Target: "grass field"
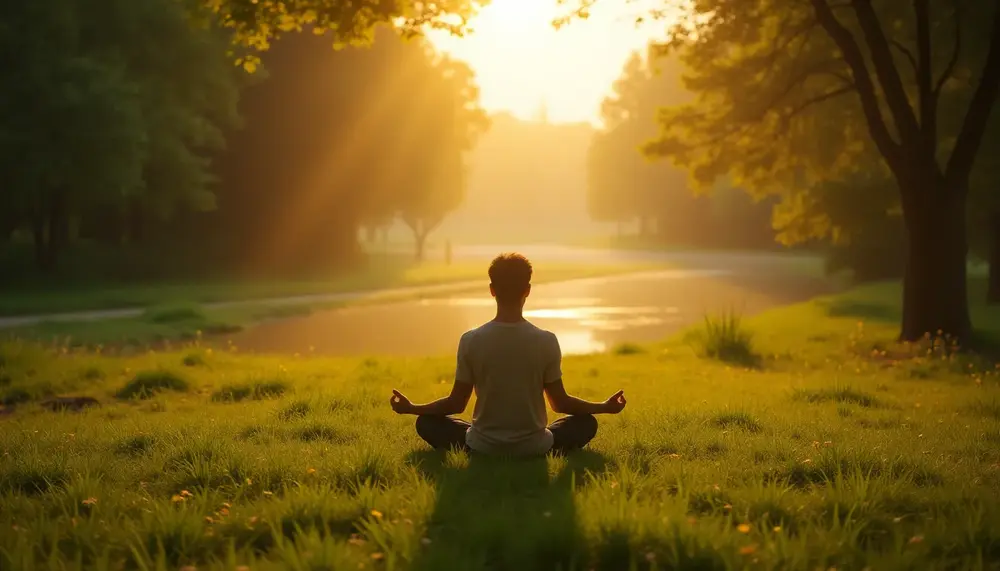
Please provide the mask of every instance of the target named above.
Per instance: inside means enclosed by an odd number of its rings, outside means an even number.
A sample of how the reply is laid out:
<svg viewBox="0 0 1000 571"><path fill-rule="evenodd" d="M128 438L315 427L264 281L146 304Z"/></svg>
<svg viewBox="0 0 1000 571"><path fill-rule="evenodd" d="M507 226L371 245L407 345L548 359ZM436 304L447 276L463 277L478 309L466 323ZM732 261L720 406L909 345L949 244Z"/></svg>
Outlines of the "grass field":
<svg viewBox="0 0 1000 571"><path fill-rule="evenodd" d="M393 416L386 403L393 386L419 401L443 395L451 383L452 357L336 359L248 356L191 345L180 351L114 358L76 350L50 351L23 342L2 345L3 400L19 405L0 421L0 568L7 569L275 569L577 570L688 569L993 569L1000 560L1000 397L996 363L953 351L947 342L894 345L897 287L880 285L766 313L743 323L723 320L657 345L624 345L606 354L565 358L564 375L569 389L594 400L624 388L630 404L620 416L600 418L601 429L589 449L561 459L499 460L432 452L415 437L412 417ZM50 394L88 395L102 403L83 412L46 412L38 400ZM997 314L976 309L979 325L996 329Z"/></svg>
<svg viewBox="0 0 1000 571"><path fill-rule="evenodd" d="M171 340L194 339L199 332L206 335L230 333L264 320L284 318L350 304L384 301L388 298L380 289L425 286L474 281L489 283L484 262L457 264L425 264L395 271L377 269L328 282L247 282L137 286L124 289L97 289L80 293L52 292L5 297L1 305L15 314L26 308L37 310L42 307L88 309L139 307L134 316L89 320L48 320L29 325L0 329L0 339L9 338L33 339L44 342L85 346L107 345L140 346ZM538 283L664 268L662 264L622 262L614 264L546 263L536 269L534 282ZM283 296L319 296L354 291L372 291L372 298L329 302L313 299L276 304L268 302L266 298L279 298ZM217 307L213 303L234 301L241 303ZM396 300L417 294L411 293L391 296Z"/></svg>

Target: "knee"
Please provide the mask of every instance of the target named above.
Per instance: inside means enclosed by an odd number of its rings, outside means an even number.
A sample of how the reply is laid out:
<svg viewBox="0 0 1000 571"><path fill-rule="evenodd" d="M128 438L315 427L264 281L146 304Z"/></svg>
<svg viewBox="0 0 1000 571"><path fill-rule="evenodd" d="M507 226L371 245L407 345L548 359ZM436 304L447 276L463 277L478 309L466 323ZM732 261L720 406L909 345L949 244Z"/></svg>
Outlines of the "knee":
<svg viewBox="0 0 1000 571"><path fill-rule="evenodd" d="M577 417L579 420L581 433L585 435L588 441L596 436L598 429L598 422L595 416L591 415L582 415Z"/></svg>
<svg viewBox="0 0 1000 571"><path fill-rule="evenodd" d="M420 415L416 417L415 426L417 434L422 438L426 439L429 434L433 431L434 418L427 415Z"/></svg>

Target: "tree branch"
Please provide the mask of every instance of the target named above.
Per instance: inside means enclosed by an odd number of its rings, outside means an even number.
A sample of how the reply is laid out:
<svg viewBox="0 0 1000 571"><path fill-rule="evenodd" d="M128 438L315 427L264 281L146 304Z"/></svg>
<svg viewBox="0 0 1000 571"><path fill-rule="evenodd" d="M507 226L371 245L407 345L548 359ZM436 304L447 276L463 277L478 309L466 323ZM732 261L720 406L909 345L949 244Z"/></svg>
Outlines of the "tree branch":
<svg viewBox="0 0 1000 571"><path fill-rule="evenodd" d="M918 52L918 64L916 68L916 75L918 91L919 120L922 134L921 143L926 156L936 156L937 140L937 100L936 93L933 88L932 54L930 24L929 0L913 0L913 6L915 14Z"/></svg>
<svg viewBox="0 0 1000 571"><path fill-rule="evenodd" d="M990 49L983 68L978 86L970 103L954 148L945 170L946 181L949 189L958 187L958 191L965 191L965 184L974 164L991 112L1000 93L1000 0L994 0L994 14L991 31Z"/></svg>
<svg viewBox="0 0 1000 571"><path fill-rule="evenodd" d="M795 107L781 118L781 131L787 131L792 118L813 106L835 98L855 91L856 87L852 84L850 84L827 92L809 99Z"/></svg>
<svg viewBox="0 0 1000 571"><path fill-rule="evenodd" d="M920 129L908 100L904 86L892 57L887 39L870 0L853 0L852 4L866 42L872 61L875 72L886 98L886 102L901 137L901 142L905 147L907 141L919 141Z"/></svg>
<svg viewBox="0 0 1000 571"><path fill-rule="evenodd" d="M826 73L835 73L826 69L840 60L829 59L818 62L816 62L800 70L795 70L790 72L785 86L781 89L764 105L758 108L755 113L747 117L737 118L732 119L738 122L749 122L760 121L766 116L768 112L776 107L793 91L798 87L801 87L809 77Z"/></svg>
<svg viewBox="0 0 1000 571"><path fill-rule="evenodd" d="M825 0L810 0L820 24L839 48L844 59L851 71L852 82L859 97L870 133L880 152L893 167L899 168L900 147L890 134L883 118L873 83L862 54L850 31L840 23Z"/></svg>
<svg viewBox="0 0 1000 571"><path fill-rule="evenodd" d="M918 67L917 60L912 53L907 47L897 40L893 39L891 41L891 45L903 54L907 59L911 65L916 74Z"/></svg>
<svg viewBox="0 0 1000 571"><path fill-rule="evenodd" d="M954 31L954 42L951 57L941 75L937 81L934 89L935 97L939 97L944 86L952 76L959 60L962 47L961 20L961 0L956 0L953 13Z"/></svg>

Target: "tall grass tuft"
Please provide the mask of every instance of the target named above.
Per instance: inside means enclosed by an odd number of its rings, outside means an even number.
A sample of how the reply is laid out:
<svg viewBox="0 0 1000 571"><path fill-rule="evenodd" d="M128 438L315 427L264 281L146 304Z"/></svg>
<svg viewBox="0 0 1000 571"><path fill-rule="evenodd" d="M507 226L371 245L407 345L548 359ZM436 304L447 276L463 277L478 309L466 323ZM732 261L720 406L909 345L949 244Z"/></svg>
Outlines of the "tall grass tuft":
<svg viewBox="0 0 1000 571"><path fill-rule="evenodd" d="M709 314L705 315L701 329L695 333L694 339L699 346L704 357L721 361L727 363L750 367L755 367L759 365L759 358L753 347L753 334L743 324L741 315L734 311L729 310L715 315Z"/></svg>

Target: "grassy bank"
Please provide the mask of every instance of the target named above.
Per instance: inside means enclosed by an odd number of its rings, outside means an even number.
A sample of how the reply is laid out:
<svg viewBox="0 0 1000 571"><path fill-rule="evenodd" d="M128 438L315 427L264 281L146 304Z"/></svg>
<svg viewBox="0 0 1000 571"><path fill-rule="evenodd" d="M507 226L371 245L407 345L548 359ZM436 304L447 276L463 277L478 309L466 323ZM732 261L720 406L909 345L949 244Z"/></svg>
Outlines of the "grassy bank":
<svg viewBox="0 0 1000 571"><path fill-rule="evenodd" d="M446 264L442 262L412 263L409 257L391 256L387 258L375 257L367 268L342 274L328 279L300 280L247 280L138 283L125 285L94 284L86 285L71 284L0 290L0 317L51 314L81 311L148 307L182 304L206 304L235 301L250 301L263 299L437 284L486 278L485 263L481 261ZM558 279L648 269L651 264L605 264L549 263L537 269L539 279Z"/></svg>
<svg viewBox="0 0 1000 571"><path fill-rule="evenodd" d="M81 320L46 320L34 324L0 329L0 338L19 338L75 346L117 345L138 346L170 340L190 340L200 334L211 335L235 332L264 320L285 318L340 306L403 299L420 295L412 292L387 295L382 289L428 286L478 281L482 288L488 281L484 262L448 265L442 264L426 264L395 272L372 271L327 282L296 282L162 285L137 287L123 290L98 290L61 296L46 293L23 299L26 307L39 308L48 299L53 307L100 308L141 307L131 316ZM602 264L545 263L536 268L534 282L538 283L649 270L662 269L663 265L639 263ZM267 300L284 296L318 296L357 291L372 291L372 296L344 301L312 298L277 304ZM3 299L7 307L14 307L18 302L16 297ZM114 300L132 300L129 305L113 305ZM220 307L213 303L240 301Z"/></svg>
<svg viewBox="0 0 1000 571"><path fill-rule="evenodd" d="M898 288L877 286L766 313L744 323L724 321L657 345L624 346L605 354L564 359L566 386L594 400L623 387L630 403L621 416L605 417L590 449L563 459L504 461L430 452L413 433L413 418L392 416L386 401L393 386L422 401L444 394L450 383L453 359L335 359L245 356L190 346L180 351L114 358L73 350L49 352L27 343L3 345L3 399L22 403L0 423L0 569L91 568L198 569L499 569L839 569L990 568L1000 557L1000 392L994 362L955 353L946 344L893 345ZM102 404L82 412L46 412L39 403L49 394L91 395ZM979 325L996 329L998 316L977 310Z"/></svg>

